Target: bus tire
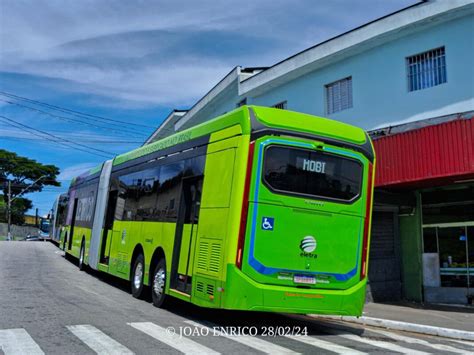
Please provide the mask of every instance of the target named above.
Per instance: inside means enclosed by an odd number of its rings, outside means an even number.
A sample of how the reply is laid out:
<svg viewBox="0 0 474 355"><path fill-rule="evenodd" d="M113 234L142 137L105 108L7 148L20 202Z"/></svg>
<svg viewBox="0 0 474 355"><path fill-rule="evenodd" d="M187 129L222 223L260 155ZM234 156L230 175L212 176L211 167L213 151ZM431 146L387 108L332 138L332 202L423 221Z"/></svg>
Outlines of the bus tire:
<svg viewBox="0 0 474 355"><path fill-rule="evenodd" d="M151 276L151 289L153 304L155 307L162 308L165 306L165 302L167 298L165 291L166 287L166 263L164 258L161 258L156 265Z"/></svg>
<svg viewBox="0 0 474 355"><path fill-rule="evenodd" d="M143 284L145 266L144 265L144 259L143 254L139 254L134 261L130 279L131 287L131 292L134 298L139 298L142 296L144 287L144 282Z"/></svg>
<svg viewBox="0 0 474 355"><path fill-rule="evenodd" d="M83 238L81 245L81 247L79 256L79 260L78 264L79 270L84 271L85 269L85 243Z"/></svg>

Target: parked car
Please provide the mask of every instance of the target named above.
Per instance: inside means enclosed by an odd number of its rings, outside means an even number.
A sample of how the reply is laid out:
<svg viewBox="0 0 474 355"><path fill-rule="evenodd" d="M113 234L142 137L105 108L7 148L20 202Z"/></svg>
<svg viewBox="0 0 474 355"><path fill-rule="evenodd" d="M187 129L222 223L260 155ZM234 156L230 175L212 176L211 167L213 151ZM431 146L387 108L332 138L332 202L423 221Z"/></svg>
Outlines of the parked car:
<svg viewBox="0 0 474 355"><path fill-rule="evenodd" d="M40 236L36 235L29 235L22 240L27 241L39 241L41 240Z"/></svg>

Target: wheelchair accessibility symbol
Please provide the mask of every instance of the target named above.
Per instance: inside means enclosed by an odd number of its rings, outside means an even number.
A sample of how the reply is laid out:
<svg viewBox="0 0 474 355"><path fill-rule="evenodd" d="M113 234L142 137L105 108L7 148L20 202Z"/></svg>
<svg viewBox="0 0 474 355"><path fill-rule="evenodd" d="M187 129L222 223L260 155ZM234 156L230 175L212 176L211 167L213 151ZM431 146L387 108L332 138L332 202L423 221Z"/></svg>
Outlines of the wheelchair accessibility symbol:
<svg viewBox="0 0 474 355"><path fill-rule="evenodd" d="M266 230L273 231L274 225L274 218L267 217L263 217L262 220L261 228L264 230Z"/></svg>

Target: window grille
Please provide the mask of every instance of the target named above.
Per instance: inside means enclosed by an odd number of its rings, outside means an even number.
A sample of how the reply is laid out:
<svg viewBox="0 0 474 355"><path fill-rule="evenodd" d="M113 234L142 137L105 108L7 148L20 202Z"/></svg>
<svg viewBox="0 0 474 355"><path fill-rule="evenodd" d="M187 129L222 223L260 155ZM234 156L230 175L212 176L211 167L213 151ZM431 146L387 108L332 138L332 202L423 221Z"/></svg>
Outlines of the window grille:
<svg viewBox="0 0 474 355"><path fill-rule="evenodd" d="M337 112L354 107L353 106L352 93L352 77L348 77L341 80L325 85L326 91L326 112L329 114Z"/></svg>
<svg viewBox="0 0 474 355"><path fill-rule="evenodd" d="M445 47L441 47L423 53L411 56L406 58L408 83L408 89L410 92L436 86L447 82L446 69Z"/></svg>
<svg viewBox="0 0 474 355"><path fill-rule="evenodd" d="M286 110L287 108L287 101L283 101L281 102L280 102L272 106L274 108Z"/></svg>

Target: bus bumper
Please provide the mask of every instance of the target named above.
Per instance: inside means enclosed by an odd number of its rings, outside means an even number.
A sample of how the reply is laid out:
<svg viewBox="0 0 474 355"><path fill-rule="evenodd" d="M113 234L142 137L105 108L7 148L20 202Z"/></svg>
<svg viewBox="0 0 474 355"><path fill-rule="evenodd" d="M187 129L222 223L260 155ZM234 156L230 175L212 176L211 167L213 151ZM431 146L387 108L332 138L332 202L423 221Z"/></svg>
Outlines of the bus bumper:
<svg viewBox="0 0 474 355"><path fill-rule="evenodd" d="M315 314L361 316L365 300L366 280L365 280L346 290L308 289L262 284L256 282L242 272L234 265L228 265L227 272L227 286L222 296L222 308L229 309L278 312L287 313Z"/></svg>

